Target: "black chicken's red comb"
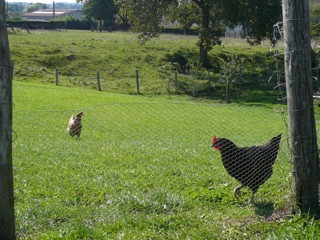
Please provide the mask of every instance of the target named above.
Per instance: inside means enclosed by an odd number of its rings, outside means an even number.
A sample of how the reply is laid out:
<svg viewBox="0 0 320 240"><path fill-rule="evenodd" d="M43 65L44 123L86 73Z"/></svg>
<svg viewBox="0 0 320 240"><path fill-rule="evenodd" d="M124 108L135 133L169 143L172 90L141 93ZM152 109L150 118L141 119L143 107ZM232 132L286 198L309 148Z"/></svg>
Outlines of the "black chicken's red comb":
<svg viewBox="0 0 320 240"><path fill-rule="evenodd" d="M213 136L212 140L212 144L214 144L217 140L218 138L215 136Z"/></svg>

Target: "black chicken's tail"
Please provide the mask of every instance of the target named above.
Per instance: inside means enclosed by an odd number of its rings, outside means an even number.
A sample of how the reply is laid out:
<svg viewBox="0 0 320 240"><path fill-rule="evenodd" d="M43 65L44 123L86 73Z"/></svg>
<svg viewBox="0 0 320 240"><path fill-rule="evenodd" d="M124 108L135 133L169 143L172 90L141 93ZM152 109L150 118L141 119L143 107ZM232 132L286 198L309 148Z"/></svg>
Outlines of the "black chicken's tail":
<svg viewBox="0 0 320 240"><path fill-rule="evenodd" d="M282 134L280 134L277 136L272 138L270 142L268 143L272 146L278 146L279 149Z"/></svg>
<svg viewBox="0 0 320 240"><path fill-rule="evenodd" d="M280 146L280 143L282 134L281 134L277 136L272 138L268 144L267 145L268 150L271 155L269 159L271 160L271 164L272 166L275 161L277 157Z"/></svg>

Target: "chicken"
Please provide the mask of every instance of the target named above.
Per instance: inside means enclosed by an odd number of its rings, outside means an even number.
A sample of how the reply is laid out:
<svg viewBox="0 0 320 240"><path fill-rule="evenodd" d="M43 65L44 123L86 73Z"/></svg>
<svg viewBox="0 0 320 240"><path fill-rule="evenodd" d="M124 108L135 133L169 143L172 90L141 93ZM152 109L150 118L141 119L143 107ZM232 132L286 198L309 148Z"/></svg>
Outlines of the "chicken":
<svg viewBox="0 0 320 240"><path fill-rule="evenodd" d="M265 181L271 177L273 170L273 165L277 157L279 148L280 146L281 134L280 134L269 141L266 145L260 146L243 147L241 148L237 147L233 142L228 139L224 138L217 138L215 135L212 140L212 146L215 150L219 150L220 152L223 164L226 170L230 175L241 183L241 186L235 188L234 193L234 197L238 198L241 189L246 186L250 188L252 192L250 203L252 203L255 195L259 188Z"/></svg>
<svg viewBox="0 0 320 240"><path fill-rule="evenodd" d="M81 118L84 114L85 113L81 112L77 114L75 118L74 115L72 115L68 123L67 131L69 132L70 136L77 136L79 140L81 133L82 127Z"/></svg>

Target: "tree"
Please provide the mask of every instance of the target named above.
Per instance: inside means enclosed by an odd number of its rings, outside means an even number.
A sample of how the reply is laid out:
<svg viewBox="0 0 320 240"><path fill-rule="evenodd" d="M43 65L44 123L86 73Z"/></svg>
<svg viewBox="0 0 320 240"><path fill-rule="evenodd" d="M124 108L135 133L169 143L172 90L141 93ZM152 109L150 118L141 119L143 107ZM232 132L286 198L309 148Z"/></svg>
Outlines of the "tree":
<svg viewBox="0 0 320 240"><path fill-rule="evenodd" d="M27 12L32 12L36 11L40 9L47 9L47 5L42 3L37 2L39 3L30 3L27 8Z"/></svg>
<svg viewBox="0 0 320 240"><path fill-rule="evenodd" d="M23 4L21 3L8 3L8 7L7 12L10 13L22 13L25 8Z"/></svg>
<svg viewBox="0 0 320 240"><path fill-rule="evenodd" d="M21 19L22 14L24 9L25 9L24 5L21 3L8 3L8 7L7 9L8 15L8 19Z"/></svg>
<svg viewBox="0 0 320 240"><path fill-rule="evenodd" d="M200 17L201 15L201 20L199 34L199 49L200 53L199 60L203 66L208 67L211 65L208 59L208 53L215 44L220 44L220 37L223 36L224 32L225 25L223 25L224 16L223 15L223 6L219 0L206 0L208 1L200 0L193 0L199 7L201 12Z"/></svg>
<svg viewBox="0 0 320 240"><path fill-rule="evenodd" d="M128 12L129 10L126 5L124 0L115 0L115 4L117 9L118 22L122 25L125 30L128 30L130 26L131 23L128 16ZM120 22L119 20L120 18Z"/></svg>
<svg viewBox="0 0 320 240"><path fill-rule="evenodd" d="M231 95L230 91L231 83L233 82L237 82L241 83L243 80L241 79L242 71L243 71L242 67L243 63L243 59L240 58L236 55L232 55L226 59L221 58L221 68L222 70L221 75L221 79L226 86L226 103L231 103L230 95Z"/></svg>
<svg viewBox="0 0 320 240"><path fill-rule="evenodd" d="M267 0L263 1L257 0L254 1L250 0L243 0L239 2L238 0L228 0L229 7L224 8L226 9L225 15L226 13L228 17L228 24L230 25L241 24L247 36L247 40L251 45L255 45L260 44L262 40L267 39L271 40L273 37L273 25L282 20L282 15L281 0Z"/></svg>
<svg viewBox="0 0 320 240"><path fill-rule="evenodd" d="M196 23L199 23L200 10L196 4L193 1L189 0L182 0L176 9L172 9L174 10L170 13L169 19L173 22L177 21L181 27L182 32L183 30L183 34L187 34L188 28L189 30L191 26Z"/></svg>
<svg viewBox="0 0 320 240"><path fill-rule="evenodd" d="M92 18L97 21L99 21L99 31L101 32L102 30L103 22L109 26L110 27L114 24L115 20L115 16L117 8L116 7L113 0L77 0L78 4L80 2L84 3L83 8L83 13L88 17Z"/></svg>
<svg viewBox="0 0 320 240"><path fill-rule="evenodd" d="M149 39L153 37L158 37L161 31L162 27L163 18L168 14L170 8L175 8L177 4L177 0L161 0L157 1L143 0L138 1L134 0L122 0L129 10L129 17L132 22L132 29L135 31L140 33L139 37L143 43Z"/></svg>
<svg viewBox="0 0 320 240"><path fill-rule="evenodd" d="M152 1L144 0L140 1L130 0L126 0L127 6L131 9L130 16L133 22L133 29L138 32L140 32L139 36L142 41L143 42L153 37L157 37L160 33L162 28L163 19L167 16L170 10L168 9L178 8L181 2L177 0L173 1L166 0ZM203 65L207 66L211 64L209 64L207 55L213 44L217 43L219 38L221 35L219 22L216 21L219 14L214 15L210 14L210 10L214 7L213 1L193 0L194 4L196 4L200 10L200 16L199 25L200 23L199 37L200 61ZM218 14L220 12L219 7L215 5Z"/></svg>
<svg viewBox="0 0 320 240"><path fill-rule="evenodd" d="M198 23L199 27L199 60L203 66L209 67L210 63L208 59L208 53L213 46L222 43L220 39L224 34L226 26L231 25L242 24L248 32L248 39L254 44L260 43L263 39L268 38L273 30L273 25L281 19L281 0L269 0L265 1L255 0L256 1L248 0L192 0L193 3L197 5L200 11ZM179 7L184 1L176 0L171 1L167 0L150 1L144 0L140 1L132 0L124 0L130 9L130 17L133 22L135 31L140 32L140 38L143 40L158 36L161 31L163 20L168 14L170 8Z"/></svg>
<svg viewBox="0 0 320 240"><path fill-rule="evenodd" d="M320 35L320 4L318 3L311 3L310 6L310 10L311 28L311 35L314 37L319 37Z"/></svg>

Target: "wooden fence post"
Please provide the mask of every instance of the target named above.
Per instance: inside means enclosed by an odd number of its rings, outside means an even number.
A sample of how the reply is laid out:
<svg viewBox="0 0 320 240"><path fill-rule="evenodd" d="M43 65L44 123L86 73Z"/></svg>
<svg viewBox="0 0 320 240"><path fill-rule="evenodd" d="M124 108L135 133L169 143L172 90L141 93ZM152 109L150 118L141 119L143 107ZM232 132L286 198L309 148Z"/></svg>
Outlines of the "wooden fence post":
<svg viewBox="0 0 320 240"><path fill-rule="evenodd" d="M211 85L211 81L210 72L211 72L209 68L208 73L208 86L210 91Z"/></svg>
<svg viewBox="0 0 320 240"><path fill-rule="evenodd" d="M12 76L12 79L14 79L14 61L12 60L11 62L12 66L11 64L12 72L12 74L11 72Z"/></svg>
<svg viewBox="0 0 320 240"><path fill-rule="evenodd" d="M137 93L140 95L139 79L139 72L140 71L136 70L136 81Z"/></svg>
<svg viewBox="0 0 320 240"><path fill-rule="evenodd" d="M98 87L98 91L101 91L100 76L100 72L98 71L97 71L97 79Z"/></svg>
<svg viewBox="0 0 320 240"><path fill-rule="evenodd" d="M178 88L178 74L176 70L175 75L175 94L177 94Z"/></svg>
<svg viewBox="0 0 320 240"><path fill-rule="evenodd" d="M0 150L0 239L5 239L12 240L16 239L15 234L14 200L13 172L12 153L12 73L13 73L10 56L10 52L6 21L5 6L5 0L0 0L0 78Z"/></svg>
<svg viewBox="0 0 320 240"><path fill-rule="evenodd" d="M59 84L59 72L57 67L56 69L56 86L60 85Z"/></svg>
<svg viewBox="0 0 320 240"><path fill-rule="evenodd" d="M288 111L292 170L292 182L291 191L294 207L298 207L302 213L312 214L319 210L319 157L317 141L317 135L314 112L311 69L311 48L309 2L308 0L283 0L284 46L285 73Z"/></svg>

